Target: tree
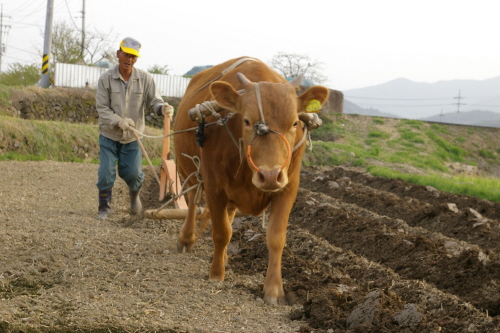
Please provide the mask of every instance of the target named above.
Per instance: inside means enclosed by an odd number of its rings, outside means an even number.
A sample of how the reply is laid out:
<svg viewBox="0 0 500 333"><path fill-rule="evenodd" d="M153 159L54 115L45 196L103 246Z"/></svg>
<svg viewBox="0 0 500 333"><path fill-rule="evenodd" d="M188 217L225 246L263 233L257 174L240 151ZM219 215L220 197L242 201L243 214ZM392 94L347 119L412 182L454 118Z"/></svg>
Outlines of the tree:
<svg viewBox="0 0 500 333"><path fill-rule="evenodd" d="M150 73L155 74L161 74L168 75L169 69L168 70L168 65L162 66L156 65L156 64L146 70Z"/></svg>
<svg viewBox="0 0 500 333"><path fill-rule="evenodd" d="M84 63L89 64L94 64L103 60L106 60L113 64L117 64L116 51L119 47L113 47L112 44L114 40L111 36L112 32L107 33L96 31L85 32L84 51L85 49L84 58Z"/></svg>
<svg viewBox="0 0 500 333"><path fill-rule="evenodd" d="M324 83L328 78L322 73L323 63L316 60L311 60L309 56L305 55L291 53L279 52L271 59L270 63L271 67L278 71L282 75L286 78L294 78L302 75L306 79L318 84Z"/></svg>
<svg viewBox="0 0 500 333"><path fill-rule="evenodd" d="M110 45L115 41L111 38L112 32L104 33L97 31L86 31L84 35L84 44L82 49L81 31L73 28L64 21L61 21L54 24L52 31L51 56L51 62L52 66L57 62L71 64L94 64L105 59L112 63L116 63L116 50L118 47L114 48ZM39 51L40 55L43 53Z"/></svg>
<svg viewBox="0 0 500 333"><path fill-rule="evenodd" d="M23 65L19 63L10 64L8 70L4 72L0 75L0 84L11 86L28 86L36 84L40 80L41 70L39 65L33 64L27 65Z"/></svg>
<svg viewBox="0 0 500 333"><path fill-rule="evenodd" d="M52 30L52 43L51 48L52 64L57 62L62 63L74 64L83 62L81 51L81 45L79 41L78 31L75 30L70 27L63 21L55 24Z"/></svg>

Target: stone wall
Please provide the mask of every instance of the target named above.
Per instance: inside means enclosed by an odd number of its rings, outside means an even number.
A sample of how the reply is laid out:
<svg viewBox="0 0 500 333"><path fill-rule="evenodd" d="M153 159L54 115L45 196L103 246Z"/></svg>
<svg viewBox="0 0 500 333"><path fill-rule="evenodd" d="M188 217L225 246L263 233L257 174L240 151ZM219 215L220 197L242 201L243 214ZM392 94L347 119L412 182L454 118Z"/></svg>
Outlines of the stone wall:
<svg viewBox="0 0 500 333"><path fill-rule="evenodd" d="M46 89L38 87L29 87L22 89L14 89L11 91L10 104L7 108L7 112L14 116L26 119L47 120L94 124L98 124L98 116L95 104L95 90L79 88L54 88ZM145 118L147 126L160 127L164 124L162 118L155 115L149 115ZM176 108L181 98L163 98Z"/></svg>
<svg viewBox="0 0 500 333"><path fill-rule="evenodd" d="M29 87L21 89L11 89L10 105L7 108L7 112L14 116L26 119L47 120L94 124L98 124L98 116L95 104L95 90L79 88L56 88L46 89L38 87ZM331 90L329 99L322 109L321 113L343 113L343 95L341 91ZM163 118L153 115L146 115L146 125L154 127L163 127ZM180 102L180 98L163 98L176 109Z"/></svg>

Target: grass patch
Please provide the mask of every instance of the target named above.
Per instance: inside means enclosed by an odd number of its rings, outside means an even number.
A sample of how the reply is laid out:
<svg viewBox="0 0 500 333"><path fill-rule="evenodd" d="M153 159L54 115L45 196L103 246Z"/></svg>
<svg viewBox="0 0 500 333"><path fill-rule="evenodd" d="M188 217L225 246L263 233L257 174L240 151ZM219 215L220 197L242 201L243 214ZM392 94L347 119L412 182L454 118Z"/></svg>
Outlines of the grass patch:
<svg viewBox="0 0 500 333"><path fill-rule="evenodd" d="M437 124L432 124L431 127L433 131L444 134L450 134L450 132L448 128L444 126Z"/></svg>
<svg viewBox="0 0 500 333"><path fill-rule="evenodd" d="M98 163L99 158L98 125L76 124L64 122L28 120L4 116L0 116L0 160L36 161L49 160L68 162L89 163ZM155 165L160 165L163 141L159 139L150 139L144 138L143 142L148 155ZM146 134L157 136L162 134L162 130L146 127ZM147 165L147 161L143 160L143 164Z"/></svg>
<svg viewBox="0 0 500 333"><path fill-rule="evenodd" d="M463 162L466 151L461 148L449 143L444 139L431 130L428 130L426 133L429 138L439 147L440 151L437 152L439 156L446 160L450 160L456 162ZM437 124L432 124L435 125Z"/></svg>
<svg viewBox="0 0 500 333"><path fill-rule="evenodd" d="M377 176L388 178L399 178L407 182L419 185L427 186L431 186L441 191L452 193L478 197L484 199L495 202L500 202L500 179L496 178L475 177L465 176L458 176L446 177L435 174L424 175L410 174L406 174L386 167L370 166L367 169L370 174Z"/></svg>
<svg viewBox="0 0 500 333"><path fill-rule="evenodd" d="M389 139L391 136L391 134L380 130L373 130L368 133L368 137L371 138Z"/></svg>
<svg viewBox="0 0 500 333"><path fill-rule="evenodd" d="M10 105L11 88L7 86L3 85L0 85L0 106L6 107Z"/></svg>
<svg viewBox="0 0 500 333"><path fill-rule="evenodd" d="M497 157L496 156L493 152L487 149L480 149L479 151L479 155L484 158L488 158L496 160Z"/></svg>
<svg viewBox="0 0 500 333"><path fill-rule="evenodd" d="M420 133L414 132L408 129L402 128L399 129L401 139L404 140L414 143L418 143L421 144L425 143L425 141L422 137Z"/></svg>
<svg viewBox="0 0 500 333"><path fill-rule="evenodd" d="M422 121L406 119L402 119L401 122L403 124L409 125L409 126L414 128L416 129L420 129L420 128L423 123Z"/></svg>

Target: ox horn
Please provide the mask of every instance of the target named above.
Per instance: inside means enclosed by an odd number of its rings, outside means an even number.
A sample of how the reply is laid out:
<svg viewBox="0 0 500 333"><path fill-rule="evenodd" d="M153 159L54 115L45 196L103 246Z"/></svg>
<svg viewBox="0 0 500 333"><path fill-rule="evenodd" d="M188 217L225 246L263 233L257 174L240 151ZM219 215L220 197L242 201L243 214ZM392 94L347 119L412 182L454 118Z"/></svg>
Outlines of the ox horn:
<svg viewBox="0 0 500 333"><path fill-rule="evenodd" d="M245 75L239 72L237 73L237 77L240 82L244 87L251 83L252 83Z"/></svg>

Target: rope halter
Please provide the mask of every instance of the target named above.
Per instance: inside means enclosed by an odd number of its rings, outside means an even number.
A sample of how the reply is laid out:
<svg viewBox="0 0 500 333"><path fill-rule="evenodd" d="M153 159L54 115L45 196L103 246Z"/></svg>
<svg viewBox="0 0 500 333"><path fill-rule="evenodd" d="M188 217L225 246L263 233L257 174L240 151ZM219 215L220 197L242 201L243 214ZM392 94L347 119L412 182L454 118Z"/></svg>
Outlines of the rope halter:
<svg viewBox="0 0 500 333"><path fill-rule="evenodd" d="M259 83L255 83L255 89L259 112L260 120L254 124L254 136L249 144L247 148L247 159L250 165L255 171L260 172L259 168L256 166L251 157L251 147L254 141L258 136L262 136L267 134L271 132L276 134L280 136L286 144L287 150L287 157L285 162L281 169L282 170L288 165L291 159L292 152L290 145L288 141L284 135L274 130L270 130L265 121L263 111L260 87Z"/></svg>
<svg viewBox="0 0 500 333"><path fill-rule="evenodd" d="M287 156L286 160L284 164L281 168L282 171L289 162L290 162L291 158L291 148L289 143L285 136L278 132L273 130L269 130L266 134L270 132L274 133L278 135L282 138L285 143L287 147ZM253 143L253 141L257 138L258 134L256 133L250 143L247 147L247 159L249 163L254 170L258 172L260 172L259 168L256 166L251 157L251 147Z"/></svg>

